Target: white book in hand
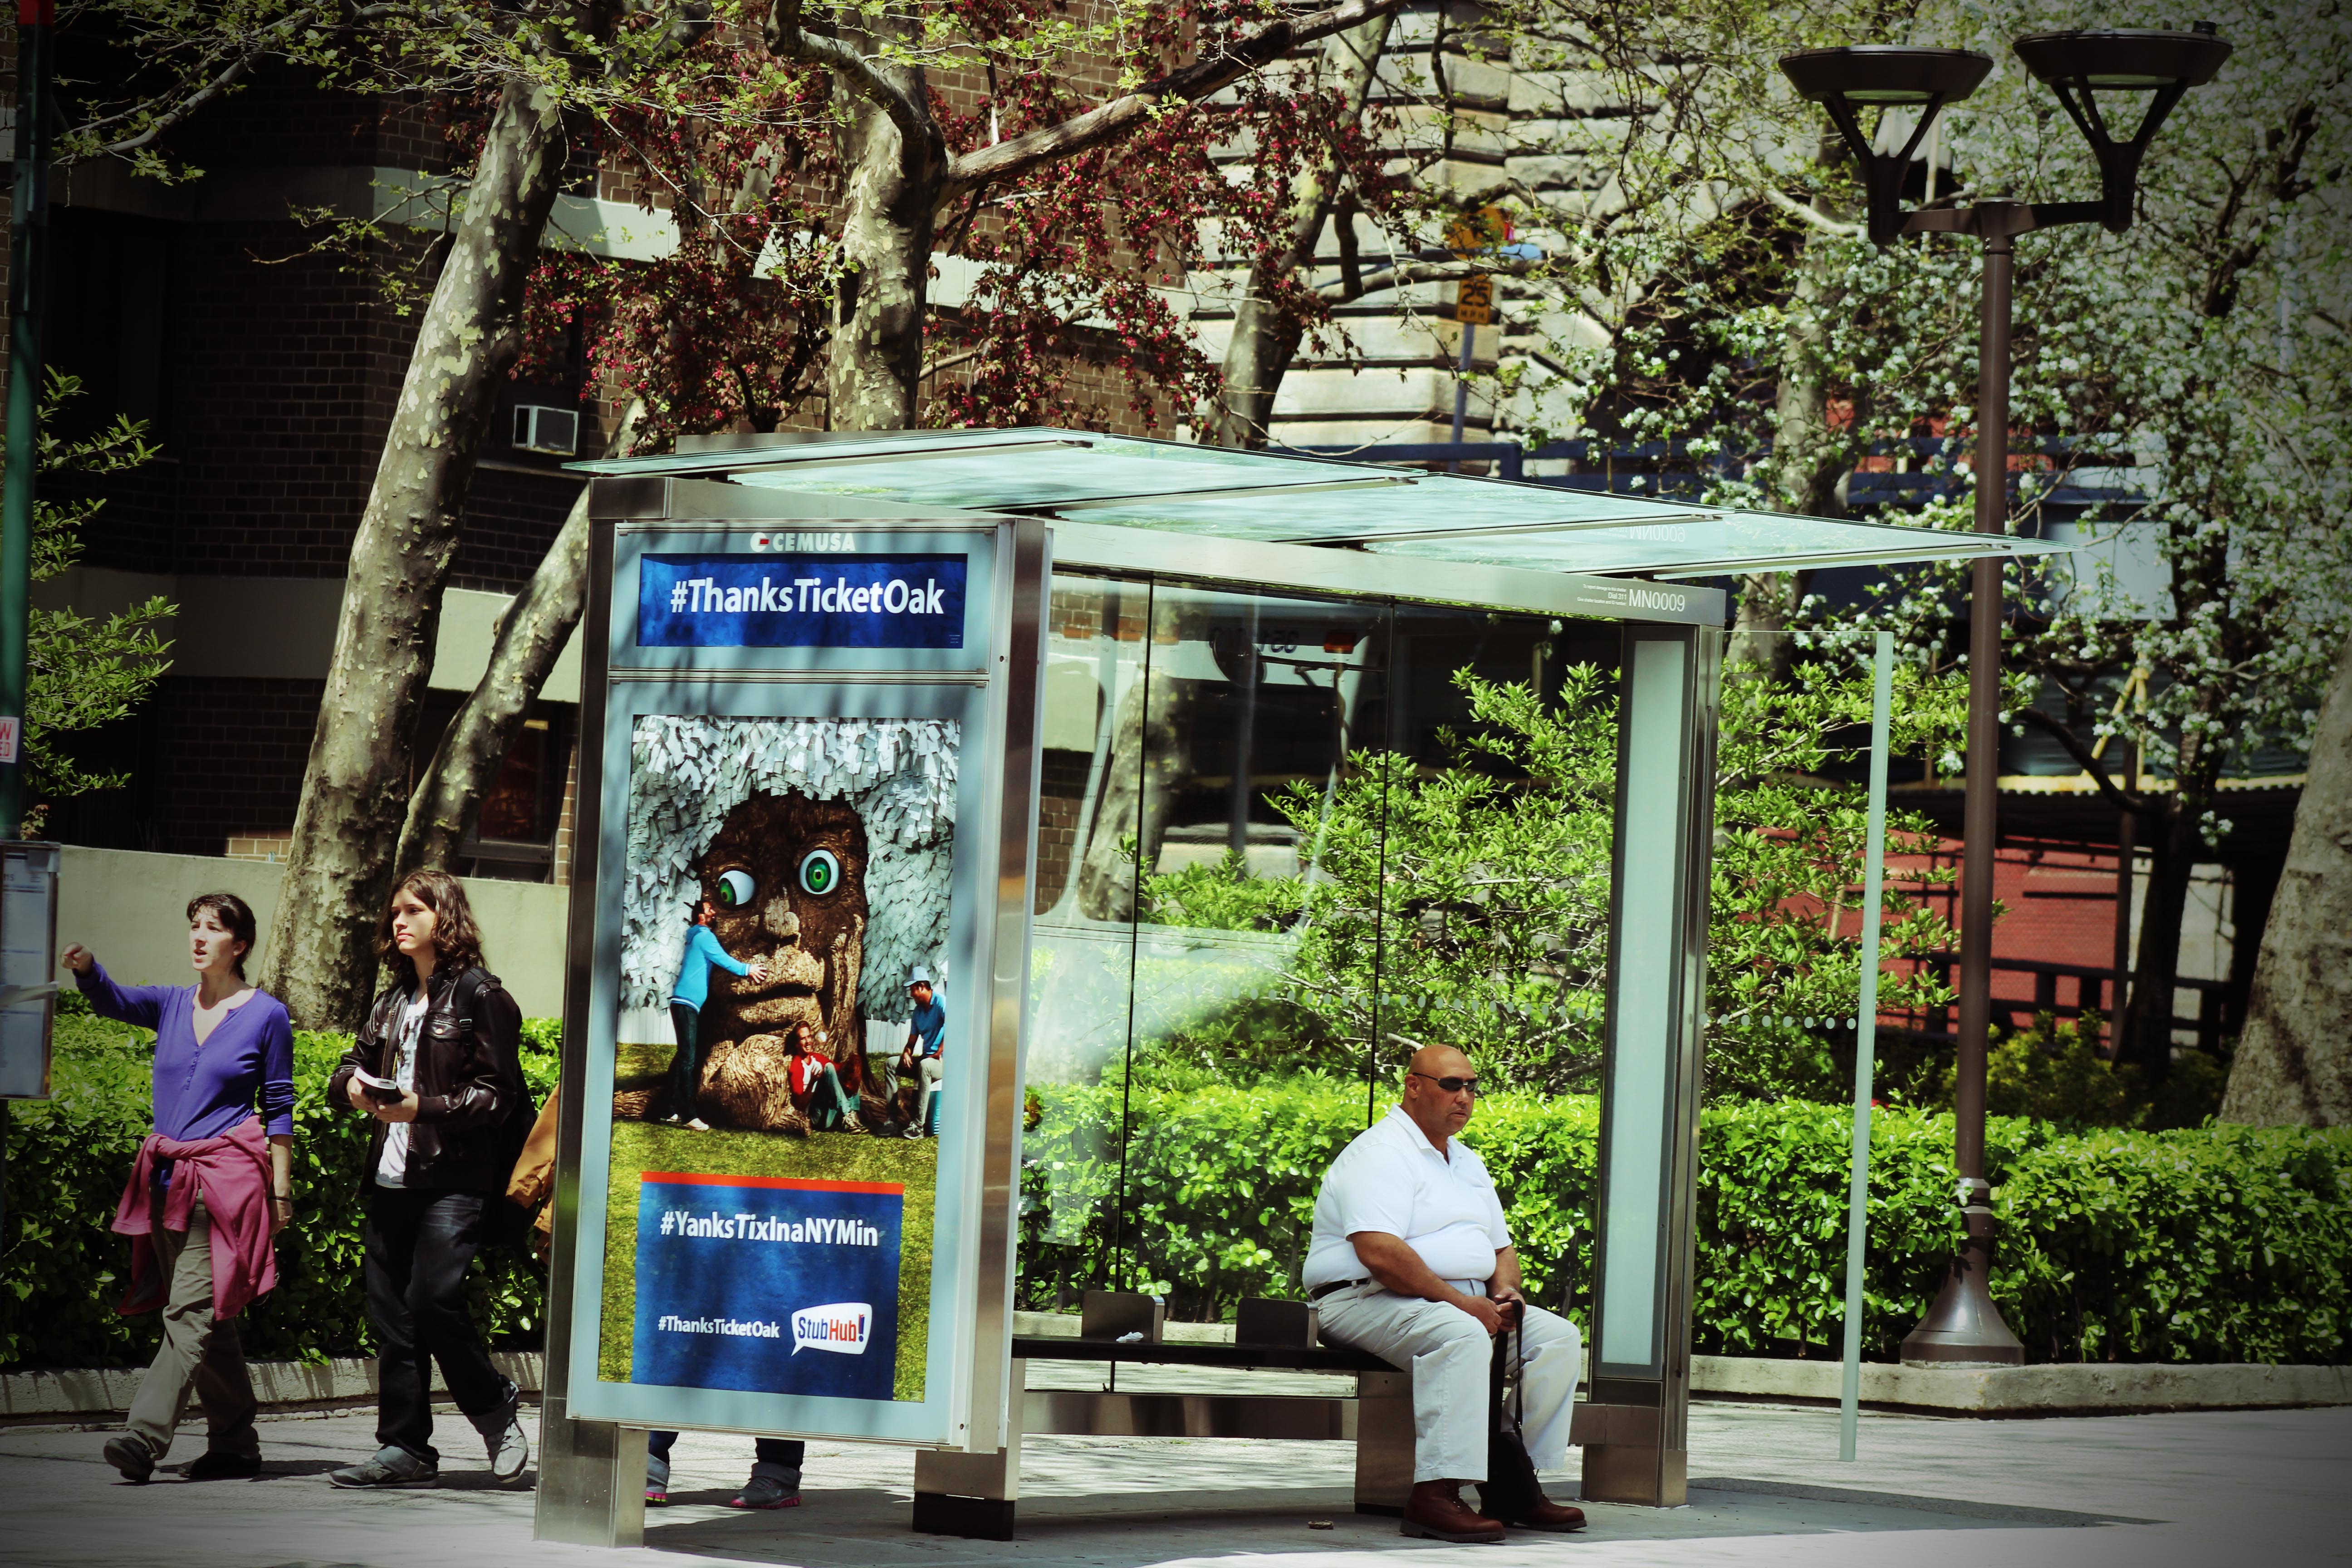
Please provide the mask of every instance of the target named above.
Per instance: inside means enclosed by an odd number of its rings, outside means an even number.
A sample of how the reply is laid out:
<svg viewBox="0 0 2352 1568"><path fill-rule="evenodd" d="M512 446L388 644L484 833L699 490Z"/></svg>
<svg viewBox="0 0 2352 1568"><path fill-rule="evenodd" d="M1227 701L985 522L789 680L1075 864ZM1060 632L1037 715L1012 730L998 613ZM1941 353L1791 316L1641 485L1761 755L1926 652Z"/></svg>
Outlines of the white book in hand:
<svg viewBox="0 0 2352 1568"><path fill-rule="evenodd" d="M373 1099L394 1102L403 1098L404 1092L396 1081L381 1078L359 1068L354 1068L351 1081L358 1085Z"/></svg>

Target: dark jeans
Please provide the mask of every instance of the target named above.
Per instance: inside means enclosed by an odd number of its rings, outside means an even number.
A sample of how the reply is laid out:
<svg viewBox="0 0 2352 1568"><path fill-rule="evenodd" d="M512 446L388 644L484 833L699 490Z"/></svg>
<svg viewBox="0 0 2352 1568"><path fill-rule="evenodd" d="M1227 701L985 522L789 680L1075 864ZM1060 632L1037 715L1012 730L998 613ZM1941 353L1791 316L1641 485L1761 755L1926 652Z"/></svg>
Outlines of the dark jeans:
<svg viewBox="0 0 2352 1568"><path fill-rule="evenodd" d="M789 1490L797 1491L801 1484L805 1446L803 1440L760 1437L755 1439L755 1461L751 1474L755 1478L765 1477L776 1480ZM653 1430L648 1433L648 1481L667 1485L669 1472L669 1457L679 1433L673 1431Z"/></svg>
<svg viewBox="0 0 2352 1568"><path fill-rule="evenodd" d="M696 1102L703 1062L698 1036L698 1008L672 1001L669 1011L677 1043L669 1076L669 1112L686 1120L697 1116Z"/></svg>
<svg viewBox="0 0 2352 1568"><path fill-rule="evenodd" d="M446 1385L462 1415L485 1416L511 1399L514 1386L495 1369L467 1310L464 1287L469 1266L482 1244L486 1199L484 1194L388 1188L370 1183L364 1234L364 1277L370 1316L381 1341L378 1442L437 1464L431 1438L430 1372L437 1361Z"/></svg>

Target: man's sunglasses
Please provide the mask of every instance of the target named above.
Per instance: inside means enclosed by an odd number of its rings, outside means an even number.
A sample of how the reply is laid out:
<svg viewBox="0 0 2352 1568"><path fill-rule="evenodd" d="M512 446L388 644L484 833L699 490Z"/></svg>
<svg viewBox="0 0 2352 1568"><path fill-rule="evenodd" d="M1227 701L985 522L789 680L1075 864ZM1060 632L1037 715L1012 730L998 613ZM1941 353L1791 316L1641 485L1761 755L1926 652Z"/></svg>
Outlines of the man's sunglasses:
<svg viewBox="0 0 2352 1568"><path fill-rule="evenodd" d="M1409 1069L1409 1075L1423 1078L1435 1084L1444 1093L1454 1094L1466 1090L1475 1097L1481 1093L1477 1077L1438 1077L1420 1072L1416 1069Z"/></svg>

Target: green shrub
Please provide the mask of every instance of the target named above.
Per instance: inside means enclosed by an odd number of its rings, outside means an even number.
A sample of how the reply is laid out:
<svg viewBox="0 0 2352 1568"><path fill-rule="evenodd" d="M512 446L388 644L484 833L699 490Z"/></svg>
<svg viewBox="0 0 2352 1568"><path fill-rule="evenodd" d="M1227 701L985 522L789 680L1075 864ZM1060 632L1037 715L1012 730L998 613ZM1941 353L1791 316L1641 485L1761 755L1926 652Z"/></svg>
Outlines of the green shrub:
<svg viewBox="0 0 2352 1568"><path fill-rule="evenodd" d="M58 1018L52 1100L11 1105L6 1151L5 1252L0 1252L0 1366L89 1366L135 1364L151 1359L158 1336L154 1314L125 1319L113 1310L127 1283L132 1239L108 1229L139 1144L152 1126L152 1034L84 1014ZM324 1091L349 1036L297 1031L295 1056L294 1224L278 1237L278 1286L241 1319L242 1343L253 1359L311 1359L368 1352L373 1346L361 1279L361 1170L368 1142L365 1121L328 1106ZM537 1272L518 1249L487 1251L467 1285L476 1318L495 1342L535 1342L541 1333L543 1291ZM557 1072L548 1026L534 1019L524 1030L523 1066L533 1094L543 1099Z"/></svg>
<svg viewBox="0 0 2352 1568"><path fill-rule="evenodd" d="M1987 1058L1987 1109L1993 1115L2033 1118L2072 1127L2123 1127L2156 1130L2200 1127L2218 1112L2228 1073L2227 1061L2201 1051L2181 1052L2162 1085L2151 1093L2136 1066L2111 1062L2101 1052L2101 1016L2090 1011L2078 1020L2058 1021L2048 1014L2039 1015L2031 1026L1997 1039ZM1947 1110L1953 1104L1956 1068L1948 1063L1933 1079L1926 1101Z"/></svg>
<svg viewBox="0 0 2352 1568"><path fill-rule="evenodd" d="M2001 1225L1992 1289L2034 1360L2346 1362L2352 1346L2352 1133L2303 1130L2066 1131L2043 1121L1995 1117L1987 1142ZM1366 1121L1362 1083L1306 1074L1279 1083L1033 1087L1023 1182L1021 1305L1052 1309L1094 1285L1163 1293L1177 1318L1224 1318L1243 1296L1295 1296L1322 1171ZM10 1109L5 1258L0 1258L0 1365L135 1364L152 1354L155 1319L116 1317L131 1242L105 1229L148 1119L150 1059L143 1032L86 1017L60 1020L56 1100ZM1693 1341L1702 1353L1832 1357L1842 1335L1849 1114L1834 1105L1725 1101L1703 1111ZM279 1238L280 1287L244 1321L249 1354L314 1359L371 1348L359 1274L360 1118L329 1111L322 1096L343 1037L304 1033L297 1039L297 1224ZM1496 1174L1536 1298L1582 1319L1590 1293L1598 1107L1591 1098L1500 1095L1485 1100L1468 1135ZM1957 1239L1948 1114L1885 1108L1874 1117L1864 1353L1885 1361L1925 1311ZM478 1319L496 1340L529 1343L541 1334L541 1281L517 1252L487 1255L471 1285ZM526 1035L525 1070L542 1097L555 1076L551 1030L536 1024ZM1123 1163L1129 1204L1115 1208Z"/></svg>
<svg viewBox="0 0 2352 1568"><path fill-rule="evenodd" d="M2066 1131L2022 1119L1993 1119L1987 1143L2001 1226L1991 1289L2034 1360L2341 1362L2351 1356L2352 1135L2299 1130ZM1021 1304L1066 1307L1087 1286L1146 1289L1166 1296L1175 1318L1220 1319L1244 1295L1296 1296L1320 1173L1365 1121L1362 1085L1308 1078L1258 1087L1038 1086L1025 1155ZM1693 1342L1701 1353L1833 1357L1842 1340L1851 1117L1841 1106L1725 1101L1703 1111ZM1581 1318L1591 1280L1591 1219L1599 1119L1592 1099L1504 1096L1486 1100L1467 1135L1497 1178L1534 1296ZM1885 1108L1874 1113L1864 1331L1865 1355L1887 1361L1929 1305L1958 1238L1949 1115ZM1122 1160L1129 1198L1124 1215L1112 1211Z"/></svg>

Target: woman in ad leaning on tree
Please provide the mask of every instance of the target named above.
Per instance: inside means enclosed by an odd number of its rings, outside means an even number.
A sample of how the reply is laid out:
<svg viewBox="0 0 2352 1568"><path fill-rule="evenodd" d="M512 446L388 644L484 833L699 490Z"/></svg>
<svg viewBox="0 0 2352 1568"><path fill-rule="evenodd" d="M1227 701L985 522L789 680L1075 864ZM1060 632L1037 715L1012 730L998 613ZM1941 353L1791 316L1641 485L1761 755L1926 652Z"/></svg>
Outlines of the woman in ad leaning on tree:
<svg viewBox="0 0 2352 1568"><path fill-rule="evenodd" d="M362 1175L364 1270L369 1313L380 1339L378 1453L366 1461L330 1472L330 1482L342 1488L422 1488L438 1482L438 1453L433 1446L430 1375L435 1362L457 1408L483 1436L493 1475L503 1484L521 1482L529 1457L516 1385L496 1370L465 1302L468 1267L505 1219L508 1180L535 1114L518 1058L520 1009L484 964L478 930L461 884L447 873L417 870L399 882L378 930L377 949L394 974L330 1083L329 1101L374 1120Z"/></svg>
<svg viewBox="0 0 2352 1568"><path fill-rule="evenodd" d="M210 892L188 903L190 954L197 983L188 986L126 986L114 982L86 946L70 943L59 956L98 1016L154 1030L153 1130L142 1145L111 1228L134 1237L131 1287L118 1310L128 1314L161 1310L163 1341L128 1412L127 1431L105 1442L103 1455L128 1480L144 1483L169 1450L186 1397L193 1392L207 1417L207 1450L182 1472L187 1479L252 1478L260 1469L255 1398L235 1319L277 1283L272 1237L290 1217L289 1173L293 1100L291 1029L284 1005L246 982L243 966L256 942L256 916L240 898Z"/></svg>

